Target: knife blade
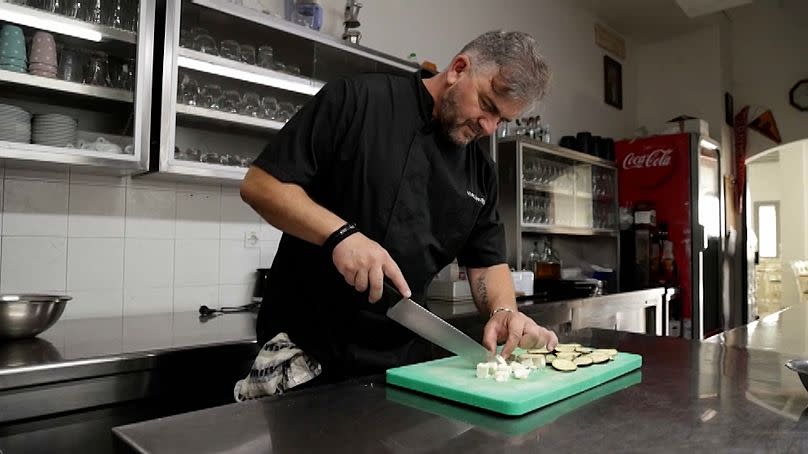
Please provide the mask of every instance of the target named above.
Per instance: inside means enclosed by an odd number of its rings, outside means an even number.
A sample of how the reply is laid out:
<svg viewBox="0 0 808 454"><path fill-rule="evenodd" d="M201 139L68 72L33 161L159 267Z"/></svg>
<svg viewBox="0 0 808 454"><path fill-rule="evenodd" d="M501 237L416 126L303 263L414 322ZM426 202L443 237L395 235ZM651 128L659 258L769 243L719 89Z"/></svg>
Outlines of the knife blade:
<svg viewBox="0 0 808 454"><path fill-rule="evenodd" d="M475 364L487 361L489 354L488 350L461 331L415 302L409 298L404 298L393 285L385 280L384 285L384 293L391 306L386 313L388 317L414 332L429 341Z"/></svg>

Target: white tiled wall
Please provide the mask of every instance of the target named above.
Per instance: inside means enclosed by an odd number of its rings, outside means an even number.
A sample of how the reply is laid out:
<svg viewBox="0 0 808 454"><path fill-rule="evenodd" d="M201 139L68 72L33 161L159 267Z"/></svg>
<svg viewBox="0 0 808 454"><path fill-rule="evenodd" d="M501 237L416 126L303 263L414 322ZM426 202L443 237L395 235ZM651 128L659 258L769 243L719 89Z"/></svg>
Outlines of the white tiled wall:
<svg viewBox="0 0 808 454"><path fill-rule="evenodd" d="M74 297L62 318L82 318L178 311L195 311L202 304L212 307L247 304L254 288L255 268L271 266L282 233L265 222L243 202L234 186L189 185L154 181L147 178L124 178L84 174L76 171L45 171L15 168L0 169L0 292L50 292L65 293ZM249 233L258 236L258 243L248 247L245 238Z"/></svg>

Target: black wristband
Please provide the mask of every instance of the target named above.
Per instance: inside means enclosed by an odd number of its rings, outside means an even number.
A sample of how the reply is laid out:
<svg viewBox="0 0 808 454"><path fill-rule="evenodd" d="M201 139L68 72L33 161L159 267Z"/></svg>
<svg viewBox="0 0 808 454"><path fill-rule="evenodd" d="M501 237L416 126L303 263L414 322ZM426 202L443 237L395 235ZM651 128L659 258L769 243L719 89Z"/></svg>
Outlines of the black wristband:
<svg viewBox="0 0 808 454"><path fill-rule="evenodd" d="M333 253L334 248L342 241L349 236L359 231L355 223L347 223L332 233L325 241L322 246L326 250L330 253Z"/></svg>

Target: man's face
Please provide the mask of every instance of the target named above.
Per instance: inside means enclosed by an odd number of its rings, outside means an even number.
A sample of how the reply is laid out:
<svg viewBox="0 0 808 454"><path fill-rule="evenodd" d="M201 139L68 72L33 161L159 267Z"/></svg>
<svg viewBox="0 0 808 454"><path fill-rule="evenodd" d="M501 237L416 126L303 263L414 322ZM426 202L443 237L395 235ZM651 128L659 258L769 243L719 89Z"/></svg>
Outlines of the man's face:
<svg viewBox="0 0 808 454"><path fill-rule="evenodd" d="M483 71L471 72L467 66L462 70L451 75L450 80L454 82L445 92L438 109L438 119L444 131L455 144L465 145L476 139L493 134L499 123L509 121L518 115L524 108L524 104L507 98L501 95L504 91L498 71ZM456 71L454 64L450 71Z"/></svg>

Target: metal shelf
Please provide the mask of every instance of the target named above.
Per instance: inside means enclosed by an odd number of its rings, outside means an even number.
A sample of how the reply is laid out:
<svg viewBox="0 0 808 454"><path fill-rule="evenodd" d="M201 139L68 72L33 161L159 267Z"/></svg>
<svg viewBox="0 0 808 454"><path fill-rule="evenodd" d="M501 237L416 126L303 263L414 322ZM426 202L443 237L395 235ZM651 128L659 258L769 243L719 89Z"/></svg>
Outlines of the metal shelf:
<svg viewBox="0 0 808 454"><path fill-rule="evenodd" d="M204 53L194 50L180 47L178 51L177 63L179 67L185 68L229 78L308 95L314 95L324 86L324 82L314 80L264 68L259 66L251 65L214 55Z"/></svg>
<svg viewBox="0 0 808 454"><path fill-rule="evenodd" d="M197 162L193 161L186 161L175 159L171 159L165 171L168 174L197 178L204 178L210 180L217 180L223 182L239 182L244 179L248 168L222 165L218 164Z"/></svg>
<svg viewBox="0 0 808 454"><path fill-rule="evenodd" d="M551 187L547 185L523 181L523 188L526 190L536 192L541 192L550 194L554 195L573 196L573 190L561 189L556 189Z"/></svg>
<svg viewBox="0 0 808 454"><path fill-rule="evenodd" d="M521 228L523 232L534 233L553 234L577 236L618 236L618 231L614 229L599 229L584 227L562 226L522 223Z"/></svg>
<svg viewBox="0 0 808 454"><path fill-rule="evenodd" d="M508 137L499 139L498 138L497 143L502 143L513 142L524 145L525 147L546 153L580 162L587 163L611 169L616 169L615 162L604 159L574 150L536 140L523 137Z"/></svg>
<svg viewBox="0 0 808 454"><path fill-rule="evenodd" d="M134 100L133 93L126 90L105 87L101 87L66 81L58 79L38 76L25 73L19 73L0 69L0 85L5 84L10 84L73 94L77 95L130 103Z"/></svg>
<svg viewBox="0 0 808 454"><path fill-rule="evenodd" d="M196 106L191 106L184 104L177 104L176 107L177 116L180 118L184 117L195 120L202 119L210 120L209 123L217 123L227 125L236 125L252 129L264 131L266 130L275 131L282 129L285 123L272 120L257 118L249 116L209 109Z"/></svg>
<svg viewBox="0 0 808 454"><path fill-rule="evenodd" d="M255 23L285 32L299 37L325 45L407 71L414 72L419 69L418 65L405 60L396 58L362 46L352 44L335 38L330 35L287 21L280 17L260 12L253 9L238 5L229 0L191 0L195 4Z"/></svg>
<svg viewBox="0 0 808 454"><path fill-rule="evenodd" d="M93 24L26 6L9 3L9 0L0 0L0 17L3 21L60 34L97 42L106 41L119 41L132 44L137 43L137 36L134 32L117 29L107 26Z"/></svg>
<svg viewBox="0 0 808 454"><path fill-rule="evenodd" d="M140 161L135 155L107 153L83 149L63 147L57 147L35 144L0 141L0 157L7 159L14 159L76 165L99 166L110 166L114 168L125 168L136 170L135 164Z"/></svg>

